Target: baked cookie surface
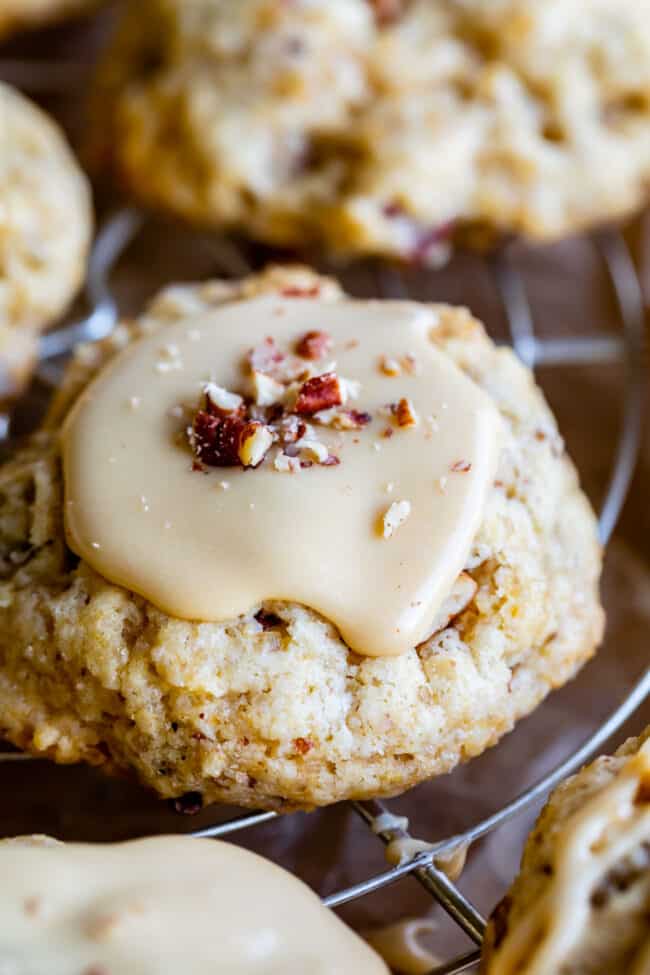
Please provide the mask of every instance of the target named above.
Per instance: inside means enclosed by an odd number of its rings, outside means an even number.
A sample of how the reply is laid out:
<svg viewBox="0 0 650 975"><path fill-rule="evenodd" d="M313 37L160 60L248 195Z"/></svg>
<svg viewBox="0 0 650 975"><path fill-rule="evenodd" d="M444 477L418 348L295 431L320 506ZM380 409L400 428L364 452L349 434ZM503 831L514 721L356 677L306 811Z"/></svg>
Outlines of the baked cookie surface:
<svg viewBox="0 0 650 975"><path fill-rule="evenodd" d="M647 0L549 0L500 0L487 4L479 0L324 1L283 4L261 0L148 0L131 7L97 81L95 153L139 199L206 225L237 228L276 245L319 245L331 252L442 259L449 239L487 240L511 232L538 240L555 239L631 212L644 201L650 169L650 9ZM154 19L160 27L154 36L147 28Z"/></svg>
<svg viewBox="0 0 650 975"><path fill-rule="evenodd" d="M387 975L388 970L379 957L322 903L305 884L269 861L236 846L215 841L166 836L113 844L62 844L42 836L0 841L0 951L5 971L46 972L56 975L102 972L124 975L155 975L181 969L189 975L215 973L304 975L310 969L329 975L347 971L367 975Z"/></svg>
<svg viewBox="0 0 650 975"><path fill-rule="evenodd" d="M497 908L488 927L482 971L489 975L566 975L646 975L650 959L650 747L650 727L638 738L629 740L612 756L601 756L554 790L525 846L520 873L508 895Z"/></svg>
<svg viewBox="0 0 650 975"><path fill-rule="evenodd" d="M21 747L61 762L87 761L114 770L134 769L142 781L166 797L199 792L206 803L217 800L277 809L324 804L344 798L396 793L479 753L495 742L552 689L566 682L593 652L602 634L603 615L598 596L600 554L593 515L565 453L553 418L530 374L508 350L497 349L466 310L440 306L433 340L495 403L508 429L497 471L465 569L477 587L466 609L417 647L394 657L372 658L353 653L330 623L303 604L269 601L226 623L193 623L168 616L140 597L107 581L66 547L63 528L63 498L59 430L74 401L102 365L137 336L194 317L222 304L265 294L307 293L332 306L347 300L335 283L303 269L275 268L239 282L167 289L136 324L121 327L105 342L79 351L44 427L0 472L0 734Z"/></svg>
<svg viewBox="0 0 650 975"><path fill-rule="evenodd" d="M35 351L38 332L63 312L82 282L92 230L91 198L89 185L58 127L39 109L15 90L0 83L0 395L18 390L27 377Z"/></svg>
<svg viewBox="0 0 650 975"><path fill-rule="evenodd" d="M99 5L99 0L0 0L0 40L20 30L38 27L86 12Z"/></svg>

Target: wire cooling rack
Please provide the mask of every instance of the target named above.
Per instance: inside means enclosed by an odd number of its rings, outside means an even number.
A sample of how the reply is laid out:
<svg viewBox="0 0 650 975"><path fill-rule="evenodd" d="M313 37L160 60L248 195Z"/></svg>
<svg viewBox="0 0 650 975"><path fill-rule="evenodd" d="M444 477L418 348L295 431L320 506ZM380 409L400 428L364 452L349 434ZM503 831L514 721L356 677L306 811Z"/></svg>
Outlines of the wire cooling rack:
<svg viewBox="0 0 650 975"><path fill-rule="evenodd" d="M619 333L545 338L536 334L534 313L527 296L525 280L506 246L487 260L492 282L506 317L512 346L528 366L601 365L623 366L625 376L621 424L606 493L599 512L600 539L605 545L612 535L633 474L640 445L644 394L644 312L642 288L628 246L619 231L607 230L588 238L609 278L616 301L620 323ZM489 816L463 832L438 841L399 864L324 898L324 905L334 909L387 886L406 876L412 876L460 927L475 947L461 956L433 969L431 975L459 975L476 967L487 921L444 870L444 865L455 853L463 856L472 844L524 812L588 759L620 727L650 693L650 668L600 728L551 772ZM146 219L139 211L124 209L109 218L97 237L90 260L86 291L88 315L47 334L41 339L38 375L43 382L54 386L60 379L65 357L77 342L98 340L108 334L120 316L110 279L118 259L141 230ZM412 839L402 817L395 815L384 802L373 800L350 803L357 814L384 845ZM236 277L252 270L243 249L230 239L218 238L211 246L218 273ZM277 818L276 812L253 812L189 834L195 837L223 838ZM384 297L409 297L405 276L393 266L379 266L375 278L379 294ZM29 758L16 754L0 756L0 761Z"/></svg>

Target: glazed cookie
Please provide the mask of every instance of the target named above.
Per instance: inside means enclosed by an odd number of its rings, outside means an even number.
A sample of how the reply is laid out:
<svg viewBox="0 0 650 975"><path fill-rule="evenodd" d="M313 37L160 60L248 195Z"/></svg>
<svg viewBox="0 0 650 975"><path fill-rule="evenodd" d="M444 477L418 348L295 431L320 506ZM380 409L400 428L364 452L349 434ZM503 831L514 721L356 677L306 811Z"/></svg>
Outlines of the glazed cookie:
<svg viewBox="0 0 650 975"><path fill-rule="evenodd" d="M520 873L511 890L498 907L488 927L482 972L491 975L646 975L650 969L650 727L638 739L630 739L612 756L602 756L555 789L526 845Z"/></svg>
<svg viewBox="0 0 650 975"><path fill-rule="evenodd" d="M285 810L398 792L482 752L578 670L602 637L603 616L598 597L600 554L594 519L549 410L531 375L509 350L497 349L465 308L347 299L336 283L299 268L274 268L245 280L167 289L136 323L121 326L104 343L80 349L43 428L0 472L0 733L19 747L64 762L86 761L115 770L132 769L159 794Z"/></svg>
<svg viewBox="0 0 650 975"><path fill-rule="evenodd" d="M59 129L44 113L15 90L0 83L0 397L17 392L27 379L34 358L39 331L61 314L73 297L82 280L92 229L90 189Z"/></svg>
<svg viewBox="0 0 650 975"><path fill-rule="evenodd" d="M500 235L518 234L544 242L629 213L644 202L650 173L650 11L647 0L498 0L488 3L478 0L303 0L285 5L269 0L150 0L130 7L96 85L94 154L143 202L217 228L236 228L275 245L316 245L343 255L373 254L442 261L453 239L482 244Z"/></svg>
<svg viewBox="0 0 650 975"><path fill-rule="evenodd" d="M319 901L315 894L301 882L264 858L224 842L165 836L112 845L61 844L38 837L0 842L0 953L5 971L98 975L155 975L176 970L191 973L282 973L300 975L311 969L329 975L352 971L361 975L388 975L388 970L378 956Z"/></svg>
<svg viewBox="0 0 650 975"><path fill-rule="evenodd" d="M0 40L20 30L38 27L86 12L99 5L99 0L0 0Z"/></svg>

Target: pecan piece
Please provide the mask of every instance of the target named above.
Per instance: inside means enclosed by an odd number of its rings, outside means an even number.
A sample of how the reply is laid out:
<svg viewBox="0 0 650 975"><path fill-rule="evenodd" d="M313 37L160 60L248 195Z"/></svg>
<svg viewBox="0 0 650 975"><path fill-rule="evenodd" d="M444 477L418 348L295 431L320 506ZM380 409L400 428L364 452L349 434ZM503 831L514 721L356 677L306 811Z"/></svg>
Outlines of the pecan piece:
<svg viewBox="0 0 650 975"><path fill-rule="evenodd" d="M258 466L264 458L273 440L272 434L266 426L258 421L247 421L238 415L216 416L204 411L200 411L196 414L191 434L191 442L197 458L201 463L215 467L229 467L242 465L246 467Z"/></svg>
<svg viewBox="0 0 650 975"><path fill-rule="evenodd" d="M307 754L313 747L313 743L309 738L297 737L293 742L295 750L300 754L303 755Z"/></svg>
<svg viewBox="0 0 650 975"><path fill-rule="evenodd" d="M242 413L244 408L244 402L242 397L214 383L207 383L204 387L204 392L206 399L206 410L211 414L217 416L222 416L234 413Z"/></svg>
<svg viewBox="0 0 650 975"><path fill-rule="evenodd" d="M385 539L391 538L394 534L408 519L411 513L411 503L407 500L400 500L392 503L383 515L382 522L382 534Z"/></svg>
<svg viewBox="0 0 650 975"><path fill-rule="evenodd" d="M296 353L303 358L310 360L317 360L325 356L331 348L332 342L331 336L327 332L321 331L309 331L300 339L296 346Z"/></svg>
<svg viewBox="0 0 650 975"><path fill-rule="evenodd" d="M320 291L320 285L316 283L312 285L291 285L283 288L281 292L282 296L291 298L308 297L315 297L319 295Z"/></svg>
<svg viewBox="0 0 650 975"><path fill-rule="evenodd" d="M418 417L416 412L410 399L402 398L392 409L396 419L397 423L400 427L411 427L417 425L418 421Z"/></svg>
<svg viewBox="0 0 650 975"><path fill-rule="evenodd" d="M334 373L327 373L308 380L301 386L293 409L294 413L305 415L312 415L323 410L343 404L343 394L338 376Z"/></svg>
<svg viewBox="0 0 650 975"><path fill-rule="evenodd" d="M251 370L266 373L271 373L284 361L285 356L275 343L274 339L268 336L261 345L249 350L247 357L247 361Z"/></svg>
<svg viewBox="0 0 650 975"><path fill-rule="evenodd" d="M285 389L284 385L266 373L253 369L251 375L251 386L253 398L256 405L261 406L271 406L281 401L285 393Z"/></svg>
<svg viewBox="0 0 650 975"><path fill-rule="evenodd" d="M394 23L403 15L406 2L406 0L370 0L370 4L374 11L376 21L381 26L388 25Z"/></svg>
<svg viewBox="0 0 650 975"><path fill-rule="evenodd" d="M201 792L195 791L190 791L171 801L173 808L177 813L191 816L197 814L203 807L203 796Z"/></svg>
<svg viewBox="0 0 650 975"><path fill-rule="evenodd" d="M244 467L257 467L264 459L273 442L273 436L268 427L258 421L249 421L242 432L240 438L240 444L238 452L239 458Z"/></svg>

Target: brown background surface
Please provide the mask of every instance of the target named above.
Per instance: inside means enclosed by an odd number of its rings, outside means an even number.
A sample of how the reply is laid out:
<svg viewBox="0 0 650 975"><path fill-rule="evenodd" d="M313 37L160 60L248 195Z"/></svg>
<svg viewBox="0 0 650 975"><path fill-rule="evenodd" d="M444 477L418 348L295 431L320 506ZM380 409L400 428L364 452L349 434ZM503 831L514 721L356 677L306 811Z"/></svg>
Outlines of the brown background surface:
<svg viewBox="0 0 650 975"><path fill-rule="evenodd" d="M463 829L497 808L567 755L620 700L648 664L650 635L650 438L646 431L642 457L616 537L608 548L603 591L609 621L604 647L573 684L554 694L494 750L450 775L423 785L388 804L393 811L409 816L414 835L433 840ZM190 830L230 816L234 810L213 807L192 818L181 817L133 783L111 780L84 768L59 768L43 762L0 764L0 836L44 831L65 839L108 841L157 832ZM342 805L311 814L292 815L237 836L236 841L262 852L296 872L324 895L385 868L383 849L349 807ZM513 255L524 271L540 335L555 336L617 330L616 312L608 284L590 241L581 239L538 251L517 247ZM545 369L539 375L589 494L596 506L603 494L620 423L622 368L615 365ZM64 89L56 95L40 90L37 98L64 122L74 141L83 133L83 95L93 56L101 43L106 23L100 18L94 23L54 29L0 48L0 78L21 82L26 89L50 88L53 81ZM117 270L114 281L121 308L127 313L136 310L159 285L170 280L197 280L221 272L211 239L152 218ZM486 261L461 254L444 272L406 272L402 278L412 296L465 303L485 321L495 338L505 337L505 326ZM514 873L534 810L474 847L459 886L484 911L489 912ZM363 926L432 910L430 901L414 881L407 878L392 888L352 904L342 912L354 924ZM356 294L376 294L387 281L377 264L340 272L345 284ZM435 945L444 953L469 946L435 908L442 921ZM19 426L28 425L47 394L37 382L26 403L21 404ZM645 265L646 229L639 219L626 230L640 266ZM650 705L646 704L616 737L614 745L650 722ZM255 266L270 256L260 248L248 248L247 257ZM101 191L100 212L120 204ZM46 67L54 62L59 65L53 78Z"/></svg>

